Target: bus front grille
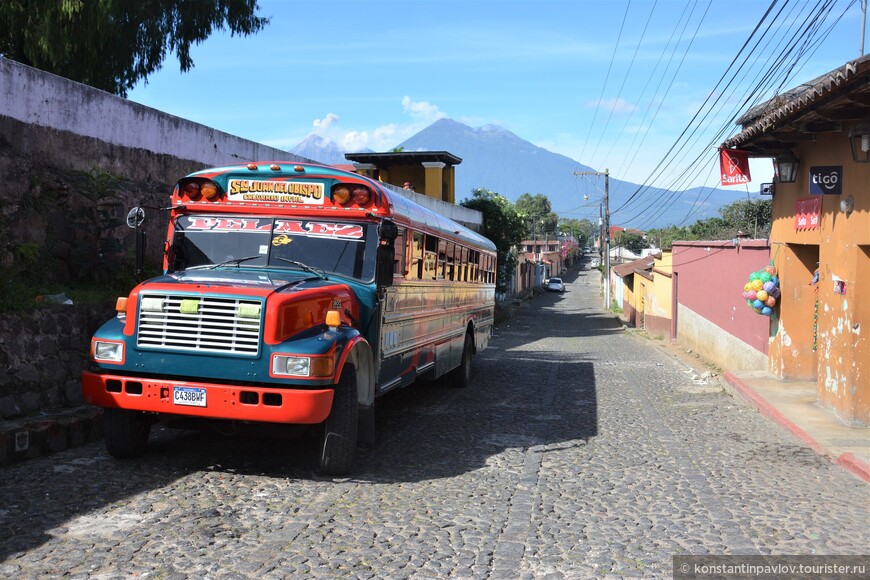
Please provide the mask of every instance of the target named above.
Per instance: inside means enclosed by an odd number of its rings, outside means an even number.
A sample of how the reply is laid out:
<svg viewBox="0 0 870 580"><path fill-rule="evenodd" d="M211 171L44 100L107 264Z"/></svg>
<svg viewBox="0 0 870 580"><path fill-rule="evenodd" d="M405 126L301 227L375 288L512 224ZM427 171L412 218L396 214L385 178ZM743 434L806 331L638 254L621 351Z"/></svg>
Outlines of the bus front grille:
<svg viewBox="0 0 870 580"><path fill-rule="evenodd" d="M196 352L210 352L256 356L259 352L262 324L262 303L258 301L208 296L192 296L147 294L140 297L137 344L140 347Z"/></svg>

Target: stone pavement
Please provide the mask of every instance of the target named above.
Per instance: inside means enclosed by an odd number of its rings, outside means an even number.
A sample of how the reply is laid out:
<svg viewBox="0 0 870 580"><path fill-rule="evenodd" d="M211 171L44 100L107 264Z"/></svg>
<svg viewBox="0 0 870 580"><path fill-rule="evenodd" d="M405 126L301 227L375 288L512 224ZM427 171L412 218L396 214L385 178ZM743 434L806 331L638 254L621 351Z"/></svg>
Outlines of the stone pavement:
<svg viewBox="0 0 870 580"><path fill-rule="evenodd" d="M143 578L508 578L671 577L673 554L865 554L870 543L870 487L726 392L718 382L700 380L642 336L625 332L613 316L600 310L596 270L569 273L567 293L536 296L497 329L489 348L474 359L474 383L466 389L420 384L377 400L378 443L360 452L353 476L339 480L316 476L312 439L272 440L213 433L157 432L146 457L132 461L112 461L97 442L0 469L0 577Z"/></svg>

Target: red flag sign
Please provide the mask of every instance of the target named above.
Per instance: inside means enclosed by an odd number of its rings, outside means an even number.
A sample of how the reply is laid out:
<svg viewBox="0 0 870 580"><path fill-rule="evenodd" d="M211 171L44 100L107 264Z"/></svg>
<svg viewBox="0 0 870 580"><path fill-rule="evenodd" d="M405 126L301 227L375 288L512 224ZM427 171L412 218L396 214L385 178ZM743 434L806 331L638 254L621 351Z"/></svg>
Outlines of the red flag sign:
<svg viewBox="0 0 870 580"><path fill-rule="evenodd" d="M743 184L747 183L751 181L748 160L748 152L740 150L732 150L720 148L720 167L721 183L723 186Z"/></svg>

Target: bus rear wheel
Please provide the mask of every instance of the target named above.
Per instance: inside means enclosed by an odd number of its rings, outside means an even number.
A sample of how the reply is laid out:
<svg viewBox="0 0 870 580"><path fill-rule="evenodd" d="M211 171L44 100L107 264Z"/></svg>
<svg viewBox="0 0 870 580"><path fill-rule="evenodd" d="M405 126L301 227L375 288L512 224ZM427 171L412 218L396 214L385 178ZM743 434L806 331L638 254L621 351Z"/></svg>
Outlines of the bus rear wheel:
<svg viewBox="0 0 870 580"><path fill-rule="evenodd" d="M347 364L342 371L340 381L335 385L331 412L324 423L320 444L319 471L327 475L342 475L348 473L352 467L357 443L357 433L359 417L356 371L352 365Z"/></svg>
<svg viewBox="0 0 870 580"><path fill-rule="evenodd" d="M465 388L471 383L473 349L474 349L472 336L470 333L466 333L464 341L463 351L461 357L460 365L448 374L449 385L459 388Z"/></svg>
<svg viewBox="0 0 870 580"><path fill-rule="evenodd" d="M146 414L142 412L123 409L107 408L103 411L104 438L107 451L111 456L122 459L140 457L146 452L148 439L150 434L151 420Z"/></svg>

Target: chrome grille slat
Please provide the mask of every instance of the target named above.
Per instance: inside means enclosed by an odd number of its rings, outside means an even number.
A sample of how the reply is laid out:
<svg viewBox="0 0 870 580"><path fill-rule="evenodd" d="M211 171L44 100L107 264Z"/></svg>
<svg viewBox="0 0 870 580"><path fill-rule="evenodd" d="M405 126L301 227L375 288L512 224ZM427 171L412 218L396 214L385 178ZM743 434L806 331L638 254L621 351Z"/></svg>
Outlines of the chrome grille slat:
<svg viewBox="0 0 870 580"><path fill-rule="evenodd" d="M262 329L262 313L257 319L240 317L238 313L242 305L263 306L260 301L208 296L199 297L155 294L142 294L142 299L160 299L163 312L143 311L140 304L137 345L142 347L195 352L210 352L249 355L258 355ZM180 309L183 300L198 300L197 314L181 313Z"/></svg>

